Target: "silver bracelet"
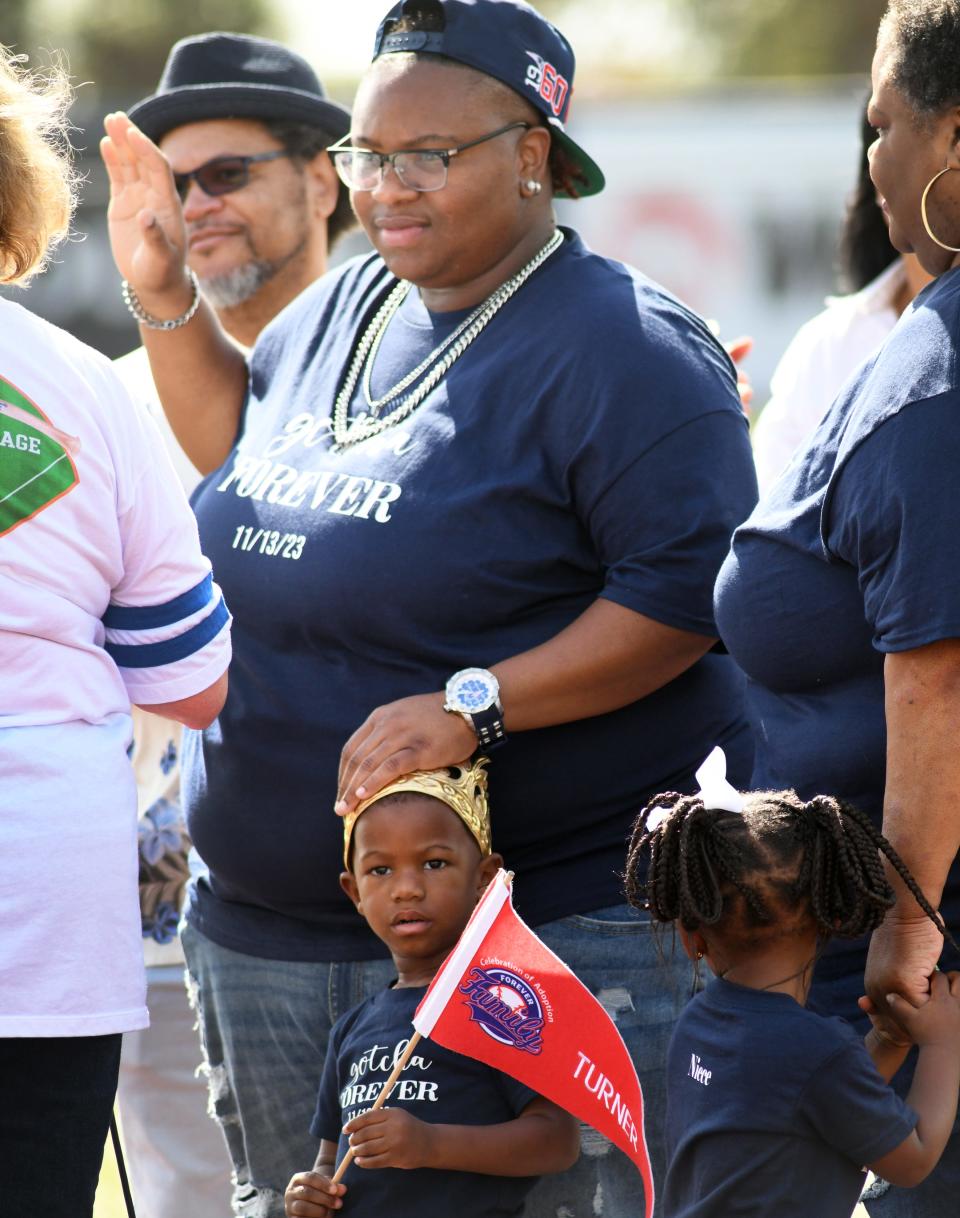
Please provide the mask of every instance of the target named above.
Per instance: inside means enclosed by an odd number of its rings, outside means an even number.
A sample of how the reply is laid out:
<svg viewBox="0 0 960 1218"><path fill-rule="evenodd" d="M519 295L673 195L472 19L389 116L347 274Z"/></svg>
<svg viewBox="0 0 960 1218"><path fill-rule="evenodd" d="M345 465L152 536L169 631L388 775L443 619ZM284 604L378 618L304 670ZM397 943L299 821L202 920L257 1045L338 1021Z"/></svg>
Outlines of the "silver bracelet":
<svg viewBox="0 0 960 1218"><path fill-rule="evenodd" d="M145 311L135 291L125 278L122 282L121 292L124 303L137 322L147 328L162 331L170 331L185 325L195 316L201 302L201 292L198 278L192 269L186 268L192 286L193 298L187 310L178 317L167 320L161 320L153 317Z"/></svg>

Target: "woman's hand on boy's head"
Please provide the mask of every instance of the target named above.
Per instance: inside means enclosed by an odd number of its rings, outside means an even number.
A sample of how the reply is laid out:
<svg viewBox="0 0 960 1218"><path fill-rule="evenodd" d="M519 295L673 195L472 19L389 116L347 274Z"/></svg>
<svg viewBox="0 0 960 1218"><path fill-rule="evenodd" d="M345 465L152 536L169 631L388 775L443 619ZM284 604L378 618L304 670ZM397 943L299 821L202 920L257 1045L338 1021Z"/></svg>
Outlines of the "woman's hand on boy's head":
<svg viewBox="0 0 960 1218"><path fill-rule="evenodd" d="M341 754L336 811L340 816L349 813L364 799L378 792L401 776L417 770L427 770L458 764L467 759L477 748L477 737L463 717L443 710L444 694L437 693L407 697L375 709L347 742Z"/></svg>
<svg viewBox="0 0 960 1218"><path fill-rule="evenodd" d="M342 1207L342 1198L347 1188L341 1183L333 1184L330 1177L314 1171L294 1174L285 1191L284 1198L285 1213L290 1218L326 1218Z"/></svg>
<svg viewBox="0 0 960 1218"><path fill-rule="evenodd" d="M354 1152L355 1162L361 1168L386 1168L415 1169L429 1166L432 1127L403 1109L386 1107L366 1112L354 1118L344 1126L344 1131L349 1137L349 1143Z"/></svg>

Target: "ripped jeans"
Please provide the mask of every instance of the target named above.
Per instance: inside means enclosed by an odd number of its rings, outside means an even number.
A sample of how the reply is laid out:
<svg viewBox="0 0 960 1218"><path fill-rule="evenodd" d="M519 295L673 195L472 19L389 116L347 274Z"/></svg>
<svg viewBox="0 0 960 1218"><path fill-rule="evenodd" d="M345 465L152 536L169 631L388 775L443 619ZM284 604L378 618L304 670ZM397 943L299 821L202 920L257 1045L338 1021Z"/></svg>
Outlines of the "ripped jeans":
<svg viewBox="0 0 960 1218"><path fill-rule="evenodd" d="M319 1144L309 1133L330 1029L340 1015L387 984L395 974L391 961L308 963L265 960L221 948L187 924L182 936L209 1073L211 1106L222 1127L234 1165L233 1211L240 1218L284 1218L283 1192L292 1174L312 1167ZM637 1065L645 1101L645 1129L657 1185L664 1178L663 1115L665 1100L664 1065L673 1024L691 992L691 967L678 944L675 952L667 931L662 957L649 919L624 904L540 925L536 932L590 988L614 1019ZM640 1175L628 1158L587 1127L583 1127L581 1160L569 1172L542 1178L527 1197L525 1218L633 1218L643 1211Z"/></svg>
<svg viewBox="0 0 960 1218"><path fill-rule="evenodd" d="M331 1026L344 1013L388 984L396 973L390 960L326 963L293 962L264 959L222 948L188 924L181 929L191 1000L195 1003L208 1078L210 1107L221 1126L233 1165L233 1213L240 1218L284 1218L283 1192L293 1173L313 1167L320 1142L309 1133ZM224 1197L223 1214L228 1213L228 1197Z"/></svg>

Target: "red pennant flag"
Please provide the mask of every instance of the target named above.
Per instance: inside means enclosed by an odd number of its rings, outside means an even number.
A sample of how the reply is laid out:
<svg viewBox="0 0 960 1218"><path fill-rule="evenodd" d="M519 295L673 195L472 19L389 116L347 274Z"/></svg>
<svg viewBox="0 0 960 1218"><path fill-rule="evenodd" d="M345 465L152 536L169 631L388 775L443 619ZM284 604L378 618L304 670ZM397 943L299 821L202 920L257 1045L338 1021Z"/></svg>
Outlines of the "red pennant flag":
<svg viewBox="0 0 960 1218"><path fill-rule="evenodd" d="M509 873L501 870L487 889L459 941L439 971L417 1009L413 1021L416 1031L454 1051L473 1057L517 1079L599 1131L634 1160L644 1184L646 1218L652 1214L654 1189L644 1131L642 1094L635 1068L616 1026L587 988L517 915L512 906Z"/></svg>

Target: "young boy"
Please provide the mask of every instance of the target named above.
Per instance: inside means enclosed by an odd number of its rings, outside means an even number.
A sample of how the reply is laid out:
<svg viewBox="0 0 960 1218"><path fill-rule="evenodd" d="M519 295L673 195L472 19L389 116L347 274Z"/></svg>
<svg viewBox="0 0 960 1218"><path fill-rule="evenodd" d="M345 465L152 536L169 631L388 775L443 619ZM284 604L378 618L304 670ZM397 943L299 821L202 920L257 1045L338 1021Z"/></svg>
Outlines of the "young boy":
<svg viewBox="0 0 960 1218"><path fill-rule="evenodd" d="M285 1192L286 1213L293 1218L322 1218L339 1209L357 1218L415 1214L420 1218L496 1218L523 1213L524 1196L540 1173L563 1171L575 1162L580 1145L575 1118L512 1078L424 1039L402 1074L384 1108L369 1111L412 1034L412 1015L440 966L457 941L481 895L503 861L492 852L484 757L471 764L405 776L361 804L345 821L343 888L390 951L398 976L392 986L347 1013L332 1030L312 1131L322 1141L313 1171L295 1174ZM356 1153L342 1183L333 1185L330 1178L349 1145Z"/></svg>

